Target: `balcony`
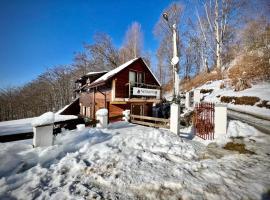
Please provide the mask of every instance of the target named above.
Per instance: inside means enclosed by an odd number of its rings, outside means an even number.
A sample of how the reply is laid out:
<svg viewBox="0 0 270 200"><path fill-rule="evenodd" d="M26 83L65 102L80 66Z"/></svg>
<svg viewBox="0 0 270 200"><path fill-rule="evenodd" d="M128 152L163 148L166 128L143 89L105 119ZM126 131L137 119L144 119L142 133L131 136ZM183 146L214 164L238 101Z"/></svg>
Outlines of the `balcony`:
<svg viewBox="0 0 270 200"><path fill-rule="evenodd" d="M126 87L126 93L125 97L129 99L129 101L136 100L158 100L159 102L161 95L161 87L156 85L152 85L143 83L134 82L130 82L125 85Z"/></svg>

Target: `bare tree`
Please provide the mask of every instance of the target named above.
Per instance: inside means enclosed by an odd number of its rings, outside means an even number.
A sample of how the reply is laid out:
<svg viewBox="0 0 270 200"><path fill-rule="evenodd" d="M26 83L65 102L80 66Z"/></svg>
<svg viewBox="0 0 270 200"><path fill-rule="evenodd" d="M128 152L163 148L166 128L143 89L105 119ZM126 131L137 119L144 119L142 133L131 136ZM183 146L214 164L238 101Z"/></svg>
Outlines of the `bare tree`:
<svg viewBox="0 0 270 200"><path fill-rule="evenodd" d="M78 52L80 53L76 53L74 59L73 58L74 63L73 65L76 71L77 75L78 76L82 76L89 72L91 69L91 60L90 60L85 52Z"/></svg>
<svg viewBox="0 0 270 200"><path fill-rule="evenodd" d="M98 33L94 35L94 43L92 44L87 44L86 43L85 48L90 57L91 61L92 68L97 69L110 69L118 67L120 63L118 50L113 45L111 37L109 35L102 33Z"/></svg>
<svg viewBox="0 0 270 200"><path fill-rule="evenodd" d="M124 40L124 43L120 50L120 52L121 62L123 63L134 58L142 56L143 49L142 51L143 43L143 34L141 29L141 25L137 22L133 22L126 32Z"/></svg>
<svg viewBox="0 0 270 200"><path fill-rule="evenodd" d="M254 50L261 48L265 48L269 51L270 49L270 45L269 47L270 41L270 20L268 21L266 17L263 16L256 19L250 20L240 32L240 38L242 42L241 45L242 50L246 51L246 52Z"/></svg>
<svg viewBox="0 0 270 200"><path fill-rule="evenodd" d="M203 14L199 15L197 10L197 16L201 33L202 33L205 44L212 52L215 58L216 67L221 70L224 55L228 49L230 44L233 40L235 31L238 25L239 27L240 11L244 4L246 0L216 0L213 2L210 0L203 2Z"/></svg>

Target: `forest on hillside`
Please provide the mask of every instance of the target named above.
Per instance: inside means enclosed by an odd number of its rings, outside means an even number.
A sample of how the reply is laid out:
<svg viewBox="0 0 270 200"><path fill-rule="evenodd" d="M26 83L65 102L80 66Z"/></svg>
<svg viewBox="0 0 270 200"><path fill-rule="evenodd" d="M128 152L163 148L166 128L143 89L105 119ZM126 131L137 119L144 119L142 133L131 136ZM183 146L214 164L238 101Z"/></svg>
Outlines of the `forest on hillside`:
<svg viewBox="0 0 270 200"><path fill-rule="evenodd" d="M51 66L43 73L27 84L17 87L0 88L0 121L11 120L36 116L48 111L57 111L72 101L75 80L87 73L93 71L110 70L136 57L143 57L155 73L162 85L170 84L172 77L171 61L172 53L171 25L176 24L178 32L178 49L180 60L178 68L181 81L192 83L199 74L210 74L214 69L223 78L237 79L244 74L249 79L270 80L270 6L267 0L252 1L244 0L203 0L193 3L192 13L185 10L186 6L180 2L174 2L165 7L153 29L153 37L157 38L158 46L156 53L145 51L143 43L143 30L139 22L132 22L125 33L121 47L117 48L110 36L106 33L96 33L93 37L93 42L83 44L83 51L75 53L73 62L68 65ZM168 22L164 21L162 15L164 11L168 13ZM230 73L225 73L233 64L237 64L237 68L233 69ZM152 65L154 55L158 64Z"/></svg>

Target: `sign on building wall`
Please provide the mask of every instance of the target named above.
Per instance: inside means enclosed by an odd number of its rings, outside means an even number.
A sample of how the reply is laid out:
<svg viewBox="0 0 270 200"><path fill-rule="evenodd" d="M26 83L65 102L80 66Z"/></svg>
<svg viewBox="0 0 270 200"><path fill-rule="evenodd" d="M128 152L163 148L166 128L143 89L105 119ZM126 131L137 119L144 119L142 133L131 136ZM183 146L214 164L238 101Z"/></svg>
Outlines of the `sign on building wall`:
<svg viewBox="0 0 270 200"><path fill-rule="evenodd" d="M133 87L133 95L140 96L155 96L158 100L160 97L160 90L155 89L151 89L143 88Z"/></svg>

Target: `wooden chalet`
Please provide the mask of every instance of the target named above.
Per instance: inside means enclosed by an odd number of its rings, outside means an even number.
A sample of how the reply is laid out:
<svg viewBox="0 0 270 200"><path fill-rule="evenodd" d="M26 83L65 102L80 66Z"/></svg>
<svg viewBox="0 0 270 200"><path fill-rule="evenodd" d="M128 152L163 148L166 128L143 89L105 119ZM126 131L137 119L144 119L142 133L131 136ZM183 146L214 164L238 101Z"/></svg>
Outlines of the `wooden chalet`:
<svg viewBox="0 0 270 200"><path fill-rule="evenodd" d="M145 116L152 116L152 105L160 102L161 92L161 85L155 76L142 58L137 58L127 62L120 66L108 72L104 71L100 72L90 72L76 81L77 87L76 92L79 97L80 113L83 116L95 118L95 112L101 108L107 108L109 112L109 119L113 119L122 114L122 111L127 109L131 110L131 114Z"/></svg>

